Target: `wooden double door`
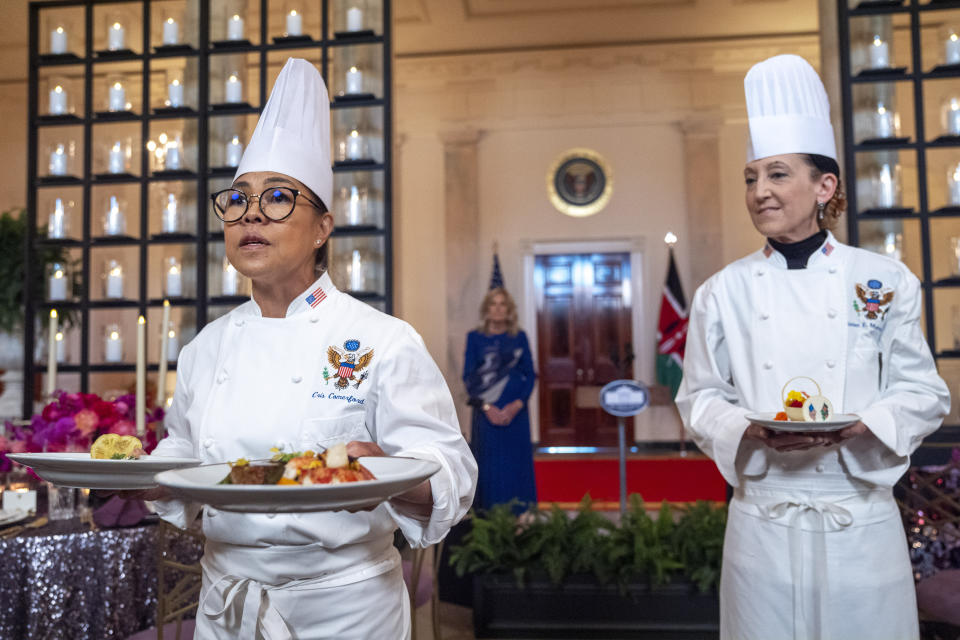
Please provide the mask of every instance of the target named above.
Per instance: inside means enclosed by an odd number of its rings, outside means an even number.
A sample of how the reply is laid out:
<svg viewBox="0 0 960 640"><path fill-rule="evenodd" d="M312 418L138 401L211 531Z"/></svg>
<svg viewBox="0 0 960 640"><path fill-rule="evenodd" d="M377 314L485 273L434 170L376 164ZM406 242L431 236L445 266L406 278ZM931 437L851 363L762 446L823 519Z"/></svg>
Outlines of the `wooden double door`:
<svg viewBox="0 0 960 640"><path fill-rule="evenodd" d="M625 253L609 254L573 254L537 256L535 262L535 284L538 300L537 317L540 441L541 446L615 446L617 442L617 422L599 407L599 390L607 383L618 378L633 378L633 360L631 318L630 257ZM628 422L628 434L633 434L631 418Z"/></svg>

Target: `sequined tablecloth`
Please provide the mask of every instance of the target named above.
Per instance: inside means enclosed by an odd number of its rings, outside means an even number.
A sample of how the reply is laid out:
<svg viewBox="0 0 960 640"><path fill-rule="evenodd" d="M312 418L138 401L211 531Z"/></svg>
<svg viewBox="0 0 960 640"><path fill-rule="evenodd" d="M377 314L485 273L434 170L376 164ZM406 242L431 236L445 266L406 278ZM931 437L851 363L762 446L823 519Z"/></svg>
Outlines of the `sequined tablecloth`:
<svg viewBox="0 0 960 640"><path fill-rule="evenodd" d="M157 599L156 545L158 527L154 524L125 528L91 531L77 520L53 523L30 534L0 541L0 640L36 639L91 640L123 638L154 625ZM185 536L172 551L186 562L197 561L201 551L197 543Z"/></svg>

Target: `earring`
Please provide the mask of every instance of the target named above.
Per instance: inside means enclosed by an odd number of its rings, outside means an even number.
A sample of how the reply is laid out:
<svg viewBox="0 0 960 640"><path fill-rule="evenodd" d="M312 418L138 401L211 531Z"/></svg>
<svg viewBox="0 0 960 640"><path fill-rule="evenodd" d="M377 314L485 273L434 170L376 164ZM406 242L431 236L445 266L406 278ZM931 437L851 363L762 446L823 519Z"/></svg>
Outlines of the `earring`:
<svg viewBox="0 0 960 640"><path fill-rule="evenodd" d="M322 240L318 239L315 242L316 245L318 246L322 244ZM822 218L822 213L821 216Z"/></svg>
<svg viewBox="0 0 960 640"><path fill-rule="evenodd" d="M818 221L822 221L824 218L826 205L827 203L818 201L816 207L817 205L817 217Z"/></svg>

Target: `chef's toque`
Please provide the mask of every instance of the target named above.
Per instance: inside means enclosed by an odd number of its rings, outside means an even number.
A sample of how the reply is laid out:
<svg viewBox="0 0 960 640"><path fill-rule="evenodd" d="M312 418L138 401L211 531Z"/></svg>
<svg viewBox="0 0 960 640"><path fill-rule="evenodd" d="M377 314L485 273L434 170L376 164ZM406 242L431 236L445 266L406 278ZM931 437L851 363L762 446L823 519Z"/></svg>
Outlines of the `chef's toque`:
<svg viewBox="0 0 960 640"><path fill-rule="evenodd" d="M818 75L808 62L796 55L778 55L754 65L745 76L744 83L749 126L749 138L747 148L747 162L772 156L792 153L817 154L837 160L834 134L830 119L830 108L826 92Z"/></svg>
<svg viewBox="0 0 960 640"><path fill-rule="evenodd" d="M296 179L311 189L329 210L331 206L333 186L330 151L330 118L328 93L321 74L311 63L303 59L289 58L281 71L240 162L234 180L244 173L266 171L281 173Z"/></svg>

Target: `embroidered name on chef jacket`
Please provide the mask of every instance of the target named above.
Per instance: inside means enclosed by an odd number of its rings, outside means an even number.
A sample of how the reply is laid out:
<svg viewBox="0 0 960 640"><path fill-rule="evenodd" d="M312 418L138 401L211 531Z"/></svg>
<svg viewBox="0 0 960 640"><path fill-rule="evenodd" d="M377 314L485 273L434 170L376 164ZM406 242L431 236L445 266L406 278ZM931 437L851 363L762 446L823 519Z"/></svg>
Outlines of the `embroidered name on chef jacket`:
<svg viewBox="0 0 960 640"><path fill-rule="evenodd" d="M875 330L882 330L884 320L895 294L893 288L884 288L882 282L876 279L869 279L866 285L855 283L854 287L856 296L853 302L853 308L858 318L863 317L862 322L850 322L849 326L868 328Z"/></svg>
<svg viewBox="0 0 960 640"><path fill-rule="evenodd" d="M361 342L356 339L349 339L343 343L343 348L333 345L328 347L327 356L330 367L324 367L322 374L326 385L333 383L334 390L328 393L316 392L312 394L312 398L322 398L345 401L349 403L364 404L364 399L346 393L350 387L357 389L369 378L368 368L374 356L374 351L372 347L361 348Z"/></svg>

